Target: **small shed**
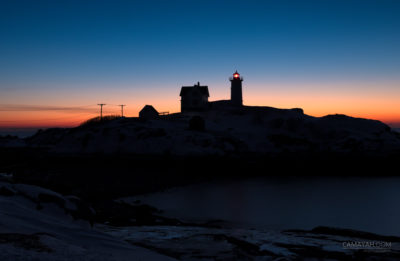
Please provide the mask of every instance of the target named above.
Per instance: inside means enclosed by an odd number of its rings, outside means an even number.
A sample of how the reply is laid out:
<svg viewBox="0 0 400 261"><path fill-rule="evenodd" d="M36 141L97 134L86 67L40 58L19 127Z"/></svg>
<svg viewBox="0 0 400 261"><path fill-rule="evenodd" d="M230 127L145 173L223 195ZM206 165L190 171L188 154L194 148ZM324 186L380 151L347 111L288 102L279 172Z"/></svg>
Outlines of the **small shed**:
<svg viewBox="0 0 400 261"><path fill-rule="evenodd" d="M144 119L155 119L159 117L159 113L158 112L153 106L149 105L145 105L141 111L139 113L139 118Z"/></svg>

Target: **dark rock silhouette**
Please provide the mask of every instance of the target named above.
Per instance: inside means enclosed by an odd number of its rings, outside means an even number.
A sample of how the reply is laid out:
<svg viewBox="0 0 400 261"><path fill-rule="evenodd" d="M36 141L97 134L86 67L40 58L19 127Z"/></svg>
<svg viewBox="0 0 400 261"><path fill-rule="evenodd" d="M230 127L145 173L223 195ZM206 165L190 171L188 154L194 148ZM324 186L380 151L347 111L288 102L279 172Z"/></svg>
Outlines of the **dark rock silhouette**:
<svg viewBox="0 0 400 261"><path fill-rule="evenodd" d="M138 118L115 118L115 119L70 129L47 129L25 139L2 139L3 147L11 147L15 144L21 147L34 147L47 148L56 153L82 153L86 154L101 153L111 154L118 153L131 153L151 155L162 154L167 151L172 155L227 155L249 153L256 153L260 155L271 154L279 154L283 152L322 153L357 153L377 155L383 155L400 152L400 141L399 134L393 131L386 125L378 121L351 117L343 115L330 115L323 117L314 117L304 114L301 109L278 109L269 107L245 106L237 107L228 105L223 101L209 103L219 108L189 113L180 113L163 116L158 116L150 122L143 121ZM156 112L150 109L152 116L156 117ZM191 132L193 130L202 131L197 133Z"/></svg>
<svg viewBox="0 0 400 261"><path fill-rule="evenodd" d="M206 130L205 129L205 122L203 118L199 116L193 116L189 121L189 130L202 131Z"/></svg>
<svg viewBox="0 0 400 261"><path fill-rule="evenodd" d="M100 121L96 118L87 121L77 128L65 129L47 129L25 139L10 137L0 139L0 147L29 147L46 148L55 153L104 154L129 154L158 155L166 153L172 155L240 155L246 154L273 155L284 153L358 153L380 155L400 152L400 138L398 133L393 131L386 125L378 121L351 117L343 115L329 115L322 117L313 117L305 114L301 108L281 109L263 106L243 106L242 78L236 70L231 79L231 100L208 101L209 93L208 86L202 86L198 83L193 86L183 86L180 93L182 113L161 115L150 105L146 105L139 113L139 118L113 117L104 116ZM193 130L200 131L194 134Z"/></svg>

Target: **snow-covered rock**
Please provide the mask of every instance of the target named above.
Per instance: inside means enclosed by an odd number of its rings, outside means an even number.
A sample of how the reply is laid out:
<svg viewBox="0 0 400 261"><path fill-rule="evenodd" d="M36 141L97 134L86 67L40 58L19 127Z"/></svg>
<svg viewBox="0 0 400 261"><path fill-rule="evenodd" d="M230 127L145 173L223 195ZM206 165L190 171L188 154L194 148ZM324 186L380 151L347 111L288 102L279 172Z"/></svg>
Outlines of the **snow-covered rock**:
<svg viewBox="0 0 400 261"><path fill-rule="evenodd" d="M146 249L134 246L122 240L103 233L95 227L94 228L85 220L75 218L70 214L79 209L79 198L62 196L58 193L40 187L22 184L13 184L6 182L0 182L0 260L175 260Z"/></svg>
<svg viewBox="0 0 400 261"><path fill-rule="evenodd" d="M121 228L103 227L104 231L114 236L123 238L133 243L173 256L177 256L181 260L372 260L397 260L400 256L399 237L383 236L354 230L323 227L318 227L309 231L300 230L284 231L260 230L239 228L186 226L182 227L172 226L142 226L140 227L127 227ZM351 247L351 242L365 243L360 247Z"/></svg>
<svg viewBox="0 0 400 261"><path fill-rule="evenodd" d="M249 153L312 152L372 152L376 153L400 151L400 135L392 130L386 125L378 121L350 117L343 115L330 115L318 118L305 115L301 109L279 109L267 107L257 107L245 106L240 109L221 109L195 113L178 114L166 115L154 120L144 120L136 118L122 118L70 129L50 129L40 132L24 141L31 147L45 147L54 152L63 153L81 153L85 154L100 153L112 154L117 153L187 155L224 155ZM205 131L197 131L189 128L189 123L193 116L204 118Z"/></svg>
<svg viewBox="0 0 400 261"><path fill-rule="evenodd" d="M8 136L0 136L0 147L22 147L26 146L26 144L24 140L19 138L16 136L6 135Z"/></svg>

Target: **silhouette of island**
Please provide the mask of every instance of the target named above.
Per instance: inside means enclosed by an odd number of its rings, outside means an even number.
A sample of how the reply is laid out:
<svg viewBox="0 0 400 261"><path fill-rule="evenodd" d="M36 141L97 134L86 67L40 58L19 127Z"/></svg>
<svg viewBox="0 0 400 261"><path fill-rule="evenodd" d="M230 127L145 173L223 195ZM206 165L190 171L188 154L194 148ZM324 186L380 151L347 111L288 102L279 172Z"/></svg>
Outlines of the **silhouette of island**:
<svg viewBox="0 0 400 261"><path fill-rule="evenodd" d="M398 159L400 155L400 134L379 121L352 117L337 114L318 117L306 115L301 108L281 109L263 106L243 106L242 77L236 71L231 78L231 100L208 101L210 95L208 87L199 83L181 88L181 113L158 112L152 105L145 105L137 117L125 117L106 115L91 119L74 128L54 128L41 130L28 138L0 137L0 195L6 207L2 208L13 232L22 227L26 227L25 233L0 234L0 240L24 247L24 253L33 250L57 255L40 240L51 235L64 245L74 245L78 242L93 242L86 251L86 256L96 258L103 245L110 245L110 240L92 229L93 224L117 227L130 227L135 237L130 237L129 242L154 250L159 253L149 253L127 246L114 249L115 253L127 250L132 257L142 256L144 260L169 260L166 256L193 257L194 242L198 253L217 258L223 257L234 260L245 257L249 260L262 256L269 256L286 259L286 252L296 260L303 257L322 259L326 258L351 259L356 255L362 259L377 260L383 258L394 260L399 257L398 251L378 252L368 255L347 249L329 250L329 246L336 249L338 235L344 240L371 239L399 242L398 237L380 235L354 230L326 227L317 227L311 230L294 229L289 231L279 231L274 234L257 231L258 237L254 235L254 230L241 230L240 234L227 233L229 229L219 227L219 221L207 220L198 224L165 216L158 209L140 202L128 203L118 199L195 183L276 176L319 176L386 176L397 175ZM52 213L64 213L63 220L59 222L57 233L53 231ZM77 224L87 224L78 234L73 228ZM300 236L306 242L313 242L311 246L298 241ZM266 239L274 246L263 248ZM289 244L282 243L280 239L294 242ZM38 224L42 224L39 230L35 230ZM28 210L31 216L23 215Z"/></svg>
<svg viewBox="0 0 400 261"><path fill-rule="evenodd" d="M300 108L284 109L262 106L243 106L242 87L243 77L236 71L230 79L231 85L231 100L207 101L210 95L208 87L198 83L193 86L183 86L180 92L182 112L178 113L160 113L151 105L144 106L137 117L104 116L90 120L74 128L54 128L38 131L35 135L22 139L14 137L0 137L0 165L6 172L16 168L21 181L32 180L40 185L48 185L48 180L43 183L43 174L59 167L57 179L52 181L56 187L60 186L70 188L88 182L93 183L94 187L120 194L126 192L120 182L129 184L129 194L134 183L139 185L134 189L143 192L215 177L283 175L334 175L338 176L359 175L395 175L392 169L397 167L397 160L400 153L400 134L380 121L358 118L335 114L322 117L307 116ZM114 179L119 180L114 189L109 189ZM135 175L130 176L125 174L134 171ZM207 174L212 166L213 174ZM111 179L108 173L116 173ZM101 182L95 182L101 176ZM41 172L36 169L46 170Z"/></svg>
<svg viewBox="0 0 400 261"><path fill-rule="evenodd" d="M284 153L300 153L312 155L321 153L352 154L362 154L379 156L395 154L400 151L400 142L399 133L380 121L358 118L335 114L322 117L307 116L301 108L281 109L264 106L243 106L242 87L243 77L236 71L230 79L231 85L231 100L209 101L210 93L208 87L198 83L192 86L182 86L180 93L181 101L181 113L160 113L151 105L146 105L139 113L139 117L126 117L106 116L88 121L75 128L54 128L41 131L30 137L23 139L0 139L0 147L14 147L43 148L54 153L87 154L103 154L108 155L121 154L166 155L236 156L257 155L276 155Z"/></svg>

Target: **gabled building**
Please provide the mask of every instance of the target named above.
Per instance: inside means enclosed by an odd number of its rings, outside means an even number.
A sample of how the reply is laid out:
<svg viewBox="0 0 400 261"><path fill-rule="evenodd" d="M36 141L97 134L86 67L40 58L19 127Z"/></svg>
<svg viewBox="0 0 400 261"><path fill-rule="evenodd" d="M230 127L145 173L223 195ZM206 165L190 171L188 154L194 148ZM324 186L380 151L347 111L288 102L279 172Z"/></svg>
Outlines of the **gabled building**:
<svg viewBox="0 0 400 261"><path fill-rule="evenodd" d="M158 112L153 106L149 105L145 105L141 111L139 113L139 118L144 119L154 119L159 118L159 114Z"/></svg>
<svg viewBox="0 0 400 261"><path fill-rule="evenodd" d="M181 112L195 111L199 111L206 110L208 107L208 101L209 95L208 86L201 86L199 82L193 86L182 86L180 94L181 98Z"/></svg>

